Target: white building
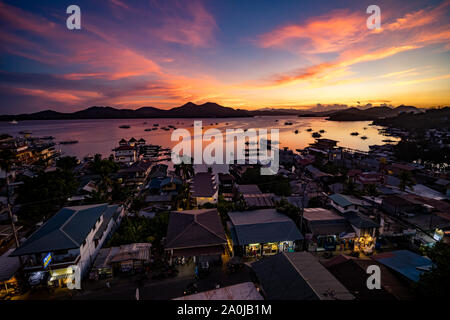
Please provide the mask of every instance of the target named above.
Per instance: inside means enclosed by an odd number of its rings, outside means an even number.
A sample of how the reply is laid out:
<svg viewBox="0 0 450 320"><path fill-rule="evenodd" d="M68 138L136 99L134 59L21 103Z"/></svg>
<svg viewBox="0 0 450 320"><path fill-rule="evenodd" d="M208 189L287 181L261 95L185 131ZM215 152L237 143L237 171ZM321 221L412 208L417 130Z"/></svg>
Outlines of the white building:
<svg viewBox="0 0 450 320"><path fill-rule="evenodd" d="M100 204L69 207L63 208L51 218L25 241L25 242L9 256L22 256L26 262L24 268L25 273L27 273L32 285L40 283L46 280L49 284L62 286L66 284L67 279L74 271L71 266L78 265L82 278L92 265L99 250L112 233L119 225L124 215L124 208L116 205Z"/></svg>
<svg viewBox="0 0 450 320"><path fill-rule="evenodd" d="M135 147L134 146L126 145L121 145L113 150L115 153L115 161L121 163L130 165L131 164L137 161L137 151Z"/></svg>

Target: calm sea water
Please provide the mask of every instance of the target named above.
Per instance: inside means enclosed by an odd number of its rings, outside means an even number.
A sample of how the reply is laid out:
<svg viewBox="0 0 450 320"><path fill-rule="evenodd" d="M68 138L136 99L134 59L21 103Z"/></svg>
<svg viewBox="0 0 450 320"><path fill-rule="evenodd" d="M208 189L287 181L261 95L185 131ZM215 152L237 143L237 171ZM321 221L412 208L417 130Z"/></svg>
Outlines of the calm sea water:
<svg viewBox="0 0 450 320"><path fill-rule="evenodd" d="M56 120L34 121L22 121L15 125L5 122L0 122L0 133L7 133L14 136L20 136L19 131L29 131L34 136L41 137L50 135L55 137L55 142L70 140L79 140L77 144L56 146L66 155L76 156L80 158L97 153L108 156L112 153L112 149L116 147L121 138L129 139L133 137L137 139L144 138L147 143L162 145L164 147L171 147L177 143L170 140L172 131L165 131L160 128L171 124L177 128L185 128L191 131L194 119L110 119L112 120ZM215 128L222 130L239 128L243 129L278 128L280 133L280 147L288 147L292 149L303 148L316 140L311 135L314 131L325 130L321 137L339 141L339 146L365 151L369 150L369 145L383 144L382 140L387 138L378 132L379 127L369 125L371 121L343 122L328 121L323 118L301 118L294 116L276 117L270 116L268 117L242 118L221 118L195 119L202 120L204 129ZM156 123L160 124L158 130L147 132L143 129L152 128ZM359 132L360 136L351 136L350 133L355 131ZM129 129L118 128L122 125L130 125ZM294 125L283 125L287 121L292 122ZM367 140L360 139L362 135L367 136ZM307 132L307 128L311 128L313 132ZM299 133L295 134L296 129Z"/></svg>

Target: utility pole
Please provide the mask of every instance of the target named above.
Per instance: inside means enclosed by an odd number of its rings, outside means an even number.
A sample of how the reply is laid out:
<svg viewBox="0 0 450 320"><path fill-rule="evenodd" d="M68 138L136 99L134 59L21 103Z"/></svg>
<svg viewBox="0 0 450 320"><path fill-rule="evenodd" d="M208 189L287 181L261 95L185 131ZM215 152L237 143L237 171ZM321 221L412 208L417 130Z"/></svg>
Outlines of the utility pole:
<svg viewBox="0 0 450 320"><path fill-rule="evenodd" d="M10 204L9 187L9 171L7 170L5 171L6 175L6 186L7 200L7 204L9 215L11 222L12 231L14 235L15 240L16 248L19 248L20 245L17 233L14 222L14 219Z"/></svg>

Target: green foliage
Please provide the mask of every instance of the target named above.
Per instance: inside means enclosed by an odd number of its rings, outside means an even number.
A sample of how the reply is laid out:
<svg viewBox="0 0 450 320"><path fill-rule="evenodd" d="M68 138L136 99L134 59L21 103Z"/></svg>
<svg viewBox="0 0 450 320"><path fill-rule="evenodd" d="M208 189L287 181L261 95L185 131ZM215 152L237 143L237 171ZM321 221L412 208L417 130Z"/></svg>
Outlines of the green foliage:
<svg viewBox="0 0 450 320"><path fill-rule="evenodd" d="M61 169L66 171L70 171L74 169L78 164L78 161L76 157L66 156L67 157L62 157L57 160L56 162L56 166Z"/></svg>
<svg viewBox="0 0 450 320"><path fill-rule="evenodd" d="M415 183L415 181L412 176L412 174L408 171L401 171L399 174L398 178L400 179L400 183L399 186L400 190L405 191L407 187L408 188L412 190Z"/></svg>
<svg viewBox="0 0 450 320"><path fill-rule="evenodd" d="M299 216L300 218L301 209L296 206L289 203L286 199L282 198L279 202L276 203L276 207L277 211L284 214L293 220L294 222L299 223Z"/></svg>
<svg viewBox="0 0 450 320"><path fill-rule="evenodd" d="M174 166L175 172L178 176L179 176L185 181L190 178L194 176L194 169L192 165L184 162L181 163Z"/></svg>
<svg viewBox="0 0 450 320"><path fill-rule="evenodd" d="M133 199L130 208L131 211L134 212L138 212L143 208L144 208L146 203L144 197L142 196L134 198Z"/></svg>
<svg viewBox="0 0 450 320"><path fill-rule="evenodd" d="M359 196L363 193L358 189L358 187L356 183L349 179L344 184L344 189L343 193L349 195Z"/></svg>
<svg viewBox="0 0 450 320"><path fill-rule="evenodd" d="M421 276L419 281L415 287L416 292L421 298L432 299L439 299L448 298L450 295L450 246L442 241L438 241L433 247L426 250L426 255L434 262L434 266L430 272L424 272Z"/></svg>
<svg viewBox="0 0 450 320"><path fill-rule="evenodd" d="M310 208L314 208L321 207L322 205L322 201L320 197L314 197L310 199L309 199L308 203L308 207Z"/></svg>
<svg viewBox="0 0 450 320"><path fill-rule="evenodd" d="M59 170L51 172L40 172L38 176L33 178L25 177L23 179L24 184L18 188L18 196L15 203L21 205L18 217L25 223L34 223L40 221L45 217L50 217L65 204L69 196L76 191L78 184L72 172Z"/></svg>
<svg viewBox="0 0 450 320"><path fill-rule="evenodd" d="M161 249L161 241L166 235L169 217L169 212L165 212L155 216L152 220L144 217L132 216L124 218L120 226L108 243L107 246L117 246L134 243L145 242L151 242L153 247Z"/></svg>
<svg viewBox="0 0 450 320"><path fill-rule="evenodd" d="M268 192L273 193L280 196L287 196L291 195L291 188L289 183L289 179L279 175L260 175L260 168L257 167L246 170L241 179L239 183L242 184L257 184L262 192Z"/></svg>
<svg viewBox="0 0 450 320"><path fill-rule="evenodd" d="M189 184L185 183L180 190L176 198L177 208L180 208L184 210L188 210L191 209L191 201L192 203L191 196L190 188Z"/></svg>
<svg viewBox="0 0 450 320"><path fill-rule="evenodd" d="M108 159L102 159L100 154L96 154L93 161L90 164L90 169L92 173L100 176L100 182L98 185L100 196L98 197L102 198L109 199L110 195L108 195L109 189L113 187L114 184L110 177L111 174L117 172L120 167L117 163L112 160Z"/></svg>
<svg viewBox="0 0 450 320"><path fill-rule="evenodd" d="M364 188L364 193L370 196L378 196L379 192L378 194L377 188L375 184L366 184Z"/></svg>

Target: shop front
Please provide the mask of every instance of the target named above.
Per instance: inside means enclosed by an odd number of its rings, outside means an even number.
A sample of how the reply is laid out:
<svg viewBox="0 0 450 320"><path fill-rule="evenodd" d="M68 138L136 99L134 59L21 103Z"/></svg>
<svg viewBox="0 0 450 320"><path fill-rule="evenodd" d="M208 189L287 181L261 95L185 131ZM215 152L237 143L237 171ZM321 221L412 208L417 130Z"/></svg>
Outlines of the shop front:
<svg viewBox="0 0 450 320"><path fill-rule="evenodd" d="M274 242L262 243L264 244L259 243L249 244L244 246L244 257L252 257L267 256L276 254L280 252L295 252L295 246L294 241L282 241L280 242Z"/></svg>

